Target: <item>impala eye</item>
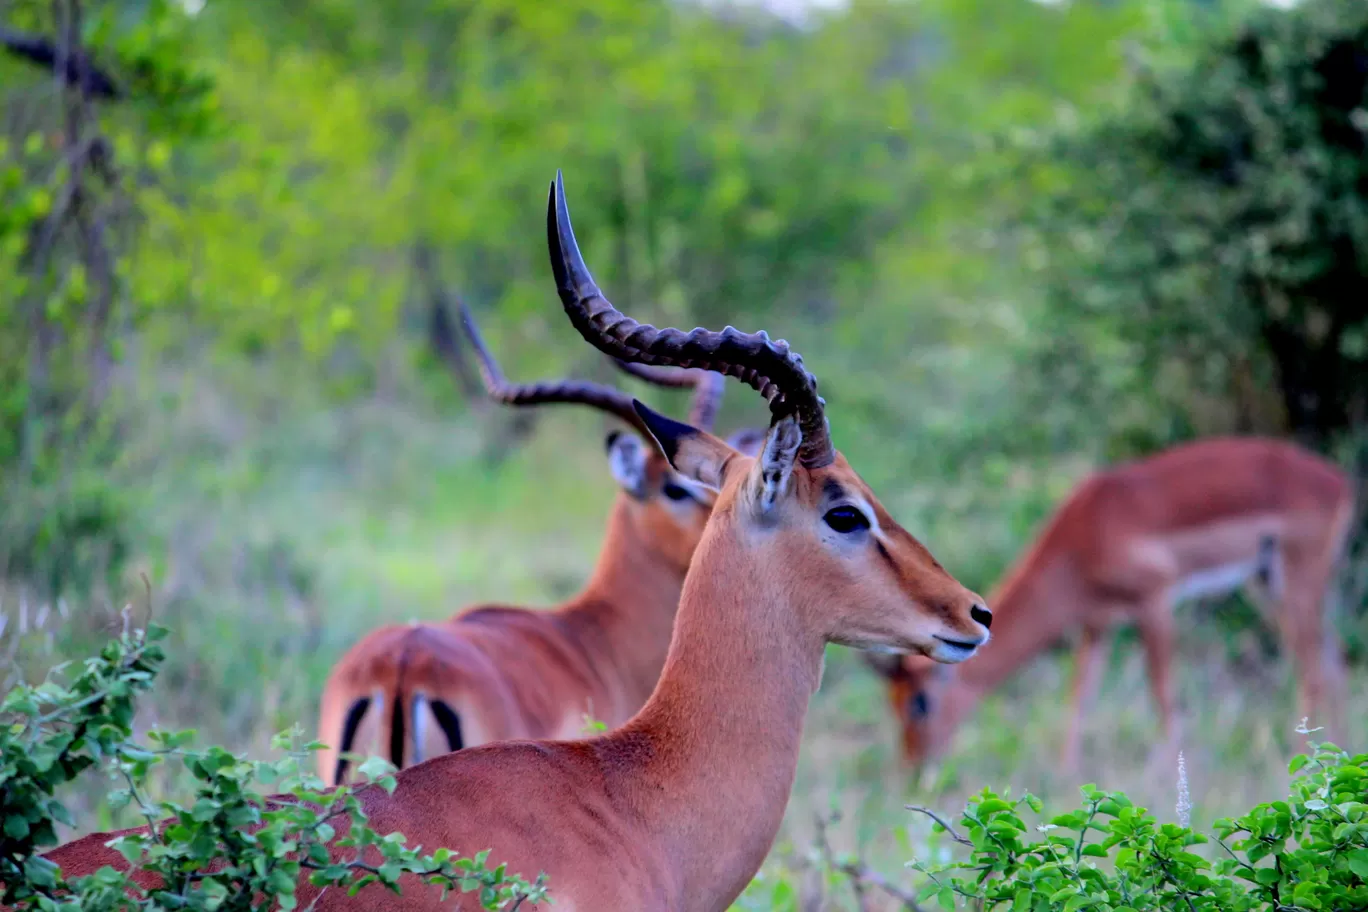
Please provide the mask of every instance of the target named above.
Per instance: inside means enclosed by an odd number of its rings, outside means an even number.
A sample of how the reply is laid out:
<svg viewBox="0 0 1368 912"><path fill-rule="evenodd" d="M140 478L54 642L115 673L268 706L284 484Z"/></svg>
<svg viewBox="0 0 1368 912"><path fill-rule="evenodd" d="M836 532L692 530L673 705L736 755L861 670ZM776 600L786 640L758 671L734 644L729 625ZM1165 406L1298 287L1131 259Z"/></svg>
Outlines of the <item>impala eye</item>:
<svg viewBox="0 0 1368 912"><path fill-rule="evenodd" d="M662 489L665 496L671 500L680 501L688 499L692 496L686 488L672 482L666 482Z"/></svg>
<svg viewBox="0 0 1368 912"><path fill-rule="evenodd" d="M870 522L862 512L850 506L838 506L828 511L823 518L826 524L835 531L842 534L848 534L863 530L867 530L870 526Z"/></svg>

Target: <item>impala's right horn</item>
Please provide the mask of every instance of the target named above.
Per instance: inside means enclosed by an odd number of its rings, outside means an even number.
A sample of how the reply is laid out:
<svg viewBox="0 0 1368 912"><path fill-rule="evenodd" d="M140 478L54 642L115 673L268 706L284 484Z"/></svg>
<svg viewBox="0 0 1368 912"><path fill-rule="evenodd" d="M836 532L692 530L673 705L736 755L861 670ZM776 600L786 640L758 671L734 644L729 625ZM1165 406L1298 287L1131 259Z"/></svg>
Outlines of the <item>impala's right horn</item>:
<svg viewBox="0 0 1368 912"><path fill-rule="evenodd" d="M801 357L782 340L771 340L764 331L747 334L728 326L718 333L700 327L686 333L674 328L659 328L638 322L617 310L602 294L585 265L575 240L565 200L562 176L559 170L550 190L547 219L548 248L559 294L570 321L587 341L614 358L647 365L703 369L734 377L758 390L770 405L774 419L794 414L803 433L799 459L804 466L815 469L829 464L836 458L815 377L804 369Z"/></svg>

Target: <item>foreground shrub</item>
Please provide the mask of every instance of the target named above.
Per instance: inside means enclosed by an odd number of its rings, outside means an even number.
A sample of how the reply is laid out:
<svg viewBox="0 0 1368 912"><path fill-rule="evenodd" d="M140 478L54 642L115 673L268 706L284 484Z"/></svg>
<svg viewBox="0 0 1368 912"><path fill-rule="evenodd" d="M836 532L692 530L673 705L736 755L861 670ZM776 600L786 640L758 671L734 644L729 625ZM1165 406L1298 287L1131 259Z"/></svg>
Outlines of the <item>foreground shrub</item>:
<svg viewBox="0 0 1368 912"><path fill-rule="evenodd" d="M1210 837L1178 824L1160 822L1144 808L1134 806L1124 794L1083 786L1084 806L1035 827L1041 838L1033 838L1021 815L1025 808L1040 813L1041 803L1031 795L1014 800L986 791L972 799L960 819L971 854L967 860L938 866L913 865L929 877L921 898L935 897L943 908L953 909L958 899L984 909L1132 912L1175 909L1217 912L1292 910L1343 910L1368 908L1368 754L1351 756L1333 745L1320 745L1293 760L1294 778L1288 799L1260 804L1241 817L1216 821ZM1197 846L1214 847L1214 860L1192 850Z"/></svg>
<svg viewBox="0 0 1368 912"><path fill-rule="evenodd" d="M167 631L155 627L126 633L106 647L65 687L52 678L38 687L18 686L0 704L0 881L3 901L16 909L127 912L131 910L215 910L230 912L296 907L295 888L302 875L315 885L354 892L377 883L399 893L398 879L409 872L448 891L477 892L485 910L505 909L546 898L542 879L533 884L486 863L488 852L464 859L443 848L426 855L405 845L401 834L382 836L370 828L353 788L328 789L308 770L308 753L320 745L299 745L296 733L278 736L273 746L287 755L274 762L250 761L218 747L191 749L192 732L151 732L147 747L131 740L136 697L150 687L164 656L158 644ZM138 870L157 875L163 886L144 891L111 867L71 882L37 853L59 842L55 825L73 823L54 791L88 768L106 764L126 785L108 795L114 809L135 807L151 828L117 839L112 845ZM145 787L150 771L170 758L184 765L196 784L191 804L150 800ZM360 768L369 781L390 791L395 786L389 768L374 758ZM268 785L278 796L269 806L254 786ZM330 843L344 852L334 860L325 848Z"/></svg>
<svg viewBox="0 0 1368 912"><path fill-rule="evenodd" d="M819 820L816 847L794 866L803 869L803 888L797 887L791 871L757 880L737 908L782 910L836 907L812 905L814 891L851 891L859 909L873 909L872 897L882 895L901 909L971 909L986 912L1149 912L1153 910L1199 912L1343 912L1368 908L1368 754L1352 755L1331 744L1318 744L1291 762L1293 778L1287 799L1260 804L1240 817L1217 820L1207 835L1180 823L1164 823L1121 793L1083 786L1083 804L1073 811L1045 818L1041 800L1029 794L1016 798L986 790L970 799L956 825L933 816L935 832L947 832L968 856L936 866L916 861L907 864L924 879L918 887L908 887L873 870L858 858L837 856L826 841L826 820ZM1185 816L1184 781L1180 774L1179 817Z"/></svg>

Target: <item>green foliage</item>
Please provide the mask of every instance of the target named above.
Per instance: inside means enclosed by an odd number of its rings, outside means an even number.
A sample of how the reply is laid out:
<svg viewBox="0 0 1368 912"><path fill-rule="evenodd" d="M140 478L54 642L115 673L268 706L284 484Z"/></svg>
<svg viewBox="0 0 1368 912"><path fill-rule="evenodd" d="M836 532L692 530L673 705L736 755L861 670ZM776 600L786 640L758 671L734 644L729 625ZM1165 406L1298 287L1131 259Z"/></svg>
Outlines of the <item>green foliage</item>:
<svg viewBox="0 0 1368 912"><path fill-rule="evenodd" d="M0 83L6 85L7 135L0 135L0 389L0 480L8 491L37 489L33 500L60 502L58 510L20 503L0 529L0 572L35 583L44 597L91 582L91 550L116 566L126 547L124 520L111 495L90 478L117 457L120 430L106 409L114 364L127 340L124 327L135 325L147 302L145 295L127 293L138 284L134 258L145 204L160 199L172 148L208 134L213 118L212 85L194 58L193 17L176 0L152 0L135 4L106 0L19 0L5 5L5 25L34 40L46 41L55 56L78 55L111 79L119 92L113 100L90 96L37 67L0 55Z"/></svg>
<svg viewBox="0 0 1368 912"><path fill-rule="evenodd" d="M1100 116L1082 117L1072 110L1051 131L1028 134L1029 146L1015 146L1041 194L1024 203L1031 224L1022 246L1051 291L1050 326L1043 363L1050 384L1098 404L1098 396L1148 403L1150 409L1094 410L1113 435L1133 437L1132 449L1215 429L1290 430L1324 448L1361 425L1368 400L1368 271L1368 8L1354 0L1308 0L1285 10L1260 5L1234 28L1207 28L1186 43L1170 39L1138 66L1123 97Z"/></svg>
<svg viewBox="0 0 1368 912"><path fill-rule="evenodd" d="M5 820L0 840L0 882L9 886L8 899L16 900L55 885L55 872L34 853L58 842L54 823L73 825L68 813L55 796L55 790L76 778L83 770L108 759L127 760L126 753L136 749L126 741L131 735L136 696L148 689L165 654L157 644L165 632L155 627L149 631L123 635L85 663L79 675L65 688L51 678L38 687L19 686L10 691L0 705L6 727L0 731L0 819Z"/></svg>
<svg viewBox="0 0 1368 912"><path fill-rule="evenodd" d="M1121 793L1083 786L1084 805L1034 828L1043 835L1034 838L1022 817L1025 810L1041 813L1041 802L1029 795L1013 800L986 790L971 801L960 819L971 851L968 860L938 865L913 865L930 879L920 894L951 910L961 900L983 909L1137 912L1178 908L1227 912L1361 908L1368 900L1368 755L1351 756L1332 745L1317 745L1309 755L1299 755L1291 766L1295 776L1288 800L1261 804L1239 818L1218 820L1210 837L1178 824L1164 823ZM1191 849L1213 842L1221 850L1213 861Z"/></svg>
<svg viewBox="0 0 1368 912"><path fill-rule="evenodd" d="M1031 825L1045 813L1042 801L1029 793L1017 798L985 789L970 799L955 829L932 814L933 828L967 849L967 858L936 863L913 861L907 865L926 878L918 891L906 890L854 858L837 858L827 845L820 819L818 846L803 867L821 873L829 886L847 880L857 898L884 893L906 908L974 909L1019 912L1140 912L1181 909L1191 912L1281 912L1360 909L1368 905L1368 754L1352 755L1333 745L1320 743L1292 760L1289 798L1260 804L1240 817L1216 820L1209 836L1178 823L1164 823L1122 793L1082 786L1083 805ZM759 877L734 908L800 909L803 892L789 875ZM1180 818L1186 784L1179 766Z"/></svg>
<svg viewBox="0 0 1368 912"><path fill-rule="evenodd" d="M87 592L102 582L110 582L128 557L128 510L119 491L91 469L70 472L64 482L42 486L18 485L0 520L0 537L3 575L27 582L45 596L55 596L71 588Z"/></svg>
<svg viewBox="0 0 1368 912"><path fill-rule="evenodd" d="M303 876L314 886L354 893L375 883L401 894L399 880L409 874L447 890L477 894L484 909L496 910L547 897L542 878L533 885L500 867L488 867L488 850L466 858L441 848L428 855L406 846L401 834L379 835L368 826L358 793L350 787L330 789L304 769L315 744L299 745L297 732L278 735L272 746L288 753L280 761L251 761L220 748L190 749L193 732L150 732L148 747L131 741L135 697L149 688L165 655L157 644L167 631L156 627L124 634L106 646L66 688L51 678L40 687L16 686L0 706L9 724L0 734L0 880L11 908L53 910L259 910L296 907L295 889ZM117 837L110 845L132 865L136 879L109 866L68 883L56 865L36 853L58 842L54 823L73 824L54 792L86 769L100 763L109 763L127 786L109 794L112 808L135 807L148 825ZM145 789L150 772L172 757L184 765L196 782L193 802L151 801ZM395 789L392 769L374 757L359 768L371 788ZM254 789L267 784L278 793L266 801Z"/></svg>

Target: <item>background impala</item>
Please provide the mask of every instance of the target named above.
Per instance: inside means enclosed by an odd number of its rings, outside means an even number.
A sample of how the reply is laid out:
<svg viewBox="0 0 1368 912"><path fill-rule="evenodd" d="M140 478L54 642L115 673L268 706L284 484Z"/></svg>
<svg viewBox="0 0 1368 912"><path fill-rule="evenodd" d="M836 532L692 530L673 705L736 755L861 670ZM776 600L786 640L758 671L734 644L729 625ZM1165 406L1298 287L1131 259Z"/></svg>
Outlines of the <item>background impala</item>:
<svg viewBox="0 0 1368 912"><path fill-rule="evenodd" d="M889 701L902 729L902 745L907 758L915 763L944 751L953 732L983 696L1067 633L1077 636L1071 723L1061 751L1067 768L1078 770L1082 717L1097 688L1112 626L1128 622L1137 625L1160 728L1161 755L1172 763L1180 740L1173 693L1174 653L1184 621L1174 615L1175 604L1249 588L1264 622L1277 632L1291 657L1298 689L1298 711L1331 742L1343 739L1345 690L1343 646L1325 601L1344 548L1354 507L1352 483L1332 463L1280 441L1252 438L1215 438L1176 447L1145 460L1098 473L1084 480L1057 510L991 596L1002 618L993 647L966 669L947 673L916 657L871 658L871 663L888 681Z"/></svg>

